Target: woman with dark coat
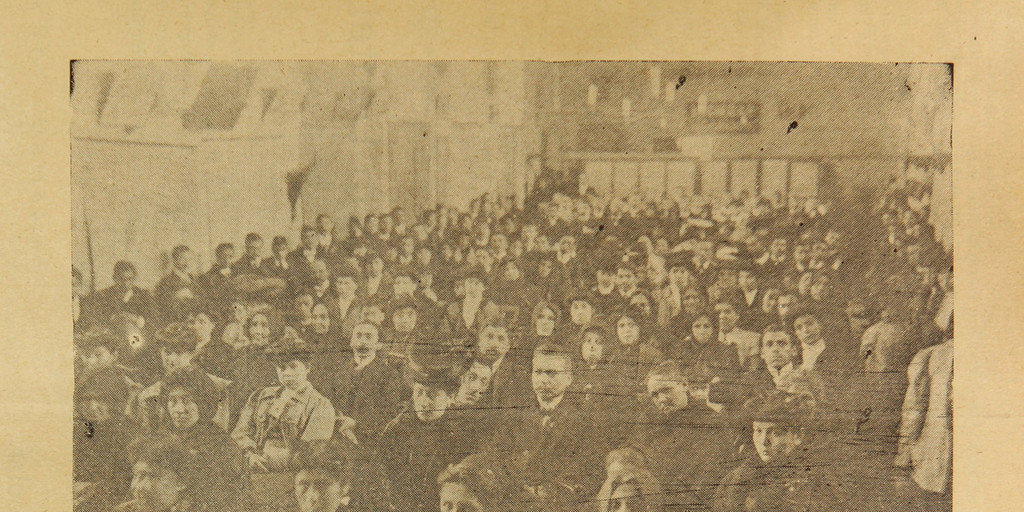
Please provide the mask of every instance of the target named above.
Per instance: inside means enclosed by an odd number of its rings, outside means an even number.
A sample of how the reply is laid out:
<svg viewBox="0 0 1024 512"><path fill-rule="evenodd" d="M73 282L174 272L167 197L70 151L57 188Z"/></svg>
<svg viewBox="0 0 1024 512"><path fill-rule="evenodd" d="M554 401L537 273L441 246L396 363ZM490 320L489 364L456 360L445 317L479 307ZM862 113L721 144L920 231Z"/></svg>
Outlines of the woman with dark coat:
<svg viewBox="0 0 1024 512"><path fill-rule="evenodd" d="M249 484L249 476L242 451L227 432L212 422L216 411L219 394L215 384L202 370L194 367L182 367L169 374L164 380L161 390L160 402L166 411L163 429L181 439L197 461L194 477L197 483L192 501L208 505L209 509L225 511L244 509L242 499Z"/></svg>

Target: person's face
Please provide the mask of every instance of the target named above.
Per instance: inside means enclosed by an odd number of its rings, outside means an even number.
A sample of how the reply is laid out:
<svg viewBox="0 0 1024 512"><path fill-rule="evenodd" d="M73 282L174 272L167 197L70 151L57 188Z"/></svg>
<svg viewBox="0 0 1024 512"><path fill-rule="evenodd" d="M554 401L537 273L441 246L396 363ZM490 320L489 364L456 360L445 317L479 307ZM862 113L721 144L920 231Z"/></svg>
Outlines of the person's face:
<svg viewBox="0 0 1024 512"><path fill-rule="evenodd" d="M583 360L589 364L596 364L602 360L604 350L603 341L600 334L593 332L589 332L584 335L584 339L581 348L581 355Z"/></svg>
<svg viewBox="0 0 1024 512"><path fill-rule="evenodd" d="M763 462L777 464L790 457L802 442L802 436L794 429L783 428L772 422L754 421L752 425L753 429L753 441L758 454Z"/></svg>
<svg viewBox="0 0 1024 512"><path fill-rule="evenodd" d="M403 294L412 296L415 293L416 285L410 276L406 276L398 276L394 279L393 286L393 292L395 296L403 295Z"/></svg>
<svg viewBox="0 0 1024 512"><path fill-rule="evenodd" d="M780 332L769 332L763 336L761 348L761 356L766 365L770 368L779 369L795 361L798 352L798 348L788 333Z"/></svg>
<svg viewBox="0 0 1024 512"><path fill-rule="evenodd" d="M605 288L612 287L615 283L616 274L602 270L597 270L597 281L600 287Z"/></svg>
<svg viewBox="0 0 1024 512"><path fill-rule="evenodd" d="M484 328L480 333L478 337L477 354L477 359L481 362L488 365L492 364L496 361L504 356L510 350L510 342L507 330L506 328L491 325Z"/></svg>
<svg viewBox="0 0 1024 512"><path fill-rule="evenodd" d="M482 281L479 278L474 277L464 280L464 288L466 296L471 297L478 297L482 296L485 287Z"/></svg>
<svg viewBox="0 0 1024 512"><path fill-rule="evenodd" d="M298 360L292 360L276 367L277 374L279 382L286 388L293 391L298 391L302 389L308 381L309 368L306 363Z"/></svg>
<svg viewBox="0 0 1024 512"><path fill-rule="evenodd" d="M739 319L739 315L731 304L720 304L715 307L718 313L720 329L724 332L730 332L735 328Z"/></svg>
<svg viewBox="0 0 1024 512"><path fill-rule="evenodd" d="M769 313L776 312L779 298L779 291L775 289L767 289L763 295L761 307L764 313Z"/></svg>
<svg viewBox="0 0 1024 512"><path fill-rule="evenodd" d="M748 270L742 270L738 272L738 283L740 288L745 291L750 292L756 290L758 287L758 279L755 273Z"/></svg>
<svg viewBox="0 0 1024 512"><path fill-rule="evenodd" d="M233 261L234 257L234 248L225 248L217 253L217 261L220 266L228 266Z"/></svg>
<svg viewBox="0 0 1024 512"><path fill-rule="evenodd" d="M777 259L784 257L787 252L788 246L787 241L783 238L777 238L772 241L769 249L771 257Z"/></svg>
<svg viewBox="0 0 1024 512"><path fill-rule="evenodd" d="M317 232L325 234L332 233L335 227L333 219L327 216L322 216L317 219Z"/></svg>
<svg viewBox="0 0 1024 512"><path fill-rule="evenodd" d="M730 269L722 269L718 274L717 279L719 283L723 286L731 288L736 288L738 284L738 280L737 271Z"/></svg>
<svg viewBox="0 0 1024 512"><path fill-rule="evenodd" d="M652 313L652 308L650 302L646 296L642 294L636 294L631 297L630 301L630 305L638 308L642 313L645 318L649 318Z"/></svg>
<svg viewBox="0 0 1024 512"><path fill-rule="evenodd" d="M694 252L700 261L708 261L714 258L714 243L707 241L698 241L694 246Z"/></svg>
<svg viewBox="0 0 1024 512"><path fill-rule="evenodd" d="M421 265L427 265L431 262L432 258L432 253L430 249L426 247L420 247L416 252L416 256L417 262Z"/></svg>
<svg viewBox="0 0 1024 512"><path fill-rule="evenodd" d="M555 315L554 311L548 308L544 308L539 313L536 320L535 325L536 334L540 336L551 336L555 327Z"/></svg>
<svg viewBox="0 0 1024 512"><path fill-rule="evenodd" d="M508 240L506 236L502 234L496 234L491 237L491 245L496 251L501 252L507 250L508 246Z"/></svg>
<svg viewBox="0 0 1024 512"><path fill-rule="evenodd" d="M412 388L412 401L416 416L420 421L428 423L435 421L443 416L450 404L450 398L447 392L439 388L429 387L419 383L414 383Z"/></svg>
<svg viewBox="0 0 1024 512"><path fill-rule="evenodd" d="M647 381L647 390L654 404L661 412L666 414L678 411L684 409L688 406L688 386L684 383L658 376L654 376Z"/></svg>
<svg viewBox="0 0 1024 512"><path fill-rule="evenodd" d="M250 341L258 345L262 345L266 343L269 338L270 334L269 322L266 316L262 314L255 314L249 322L249 327L247 335Z"/></svg>
<svg viewBox="0 0 1024 512"><path fill-rule="evenodd" d="M396 331L400 333L409 333L415 328L417 320L417 312L415 308L407 307L395 311L392 316L392 323Z"/></svg>
<svg viewBox="0 0 1024 512"><path fill-rule="evenodd" d="M371 260L371 269L374 275L379 275L383 272L384 266L384 260L378 257L376 257Z"/></svg>
<svg viewBox="0 0 1024 512"><path fill-rule="evenodd" d="M809 294L812 283L813 283L814 277L813 273L809 272L804 272L800 277L798 284L798 291L801 295L805 295Z"/></svg>
<svg viewBox="0 0 1024 512"><path fill-rule="evenodd" d="M407 237L402 240L402 253L408 255L412 255L415 250L415 241L412 237Z"/></svg>
<svg viewBox="0 0 1024 512"><path fill-rule="evenodd" d="M853 332L862 333L871 325L871 319L869 314L864 306L859 304L850 307L847 311L847 316L850 328Z"/></svg>
<svg viewBox="0 0 1024 512"><path fill-rule="evenodd" d="M418 281L418 285L424 290L428 290L432 288L433 281L433 277L434 277L432 273L427 272L420 275Z"/></svg>
<svg viewBox="0 0 1024 512"><path fill-rule="evenodd" d="M324 262L318 260L313 263L312 267L314 272L314 276L318 283L321 283L329 281L330 275L326 265Z"/></svg>
<svg viewBox="0 0 1024 512"><path fill-rule="evenodd" d="M349 485L342 485L338 478L326 472L317 470L313 471L304 469L297 472L295 476L295 495L301 512L338 512L349 492Z"/></svg>
<svg viewBox="0 0 1024 512"><path fill-rule="evenodd" d="M484 508L478 498L469 487L462 483L458 482L448 482L441 485L440 493L439 508L440 512L483 512Z"/></svg>
<svg viewBox="0 0 1024 512"><path fill-rule="evenodd" d="M380 223L379 218L372 216L366 219L365 223L366 233L372 235L379 233Z"/></svg>
<svg viewBox="0 0 1024 512"><path fill-rule="evenodd" d="M311 311L311 325L315 334L326 334L330 328L330 317L329 312L326 306L322 304L316 304Z"/></svg>
<svg viewBox="0 0 1024 512"><path fill-rule="evenodd" d="M115 284L122 288L126 289L133 288L136 277L135 271L131 270L126 270L117 274L114 278Z"/></svg>
<svg viewBox="0 0 1024 512"><path fill-rule="evenodd" d="M174 258L174 267L178 270L182 272L188 273L190 269L193 256L193 253L190 251L184 251L178 255L178 257Z"/></svg>
<svg viewBox="0 0 1024 512"><path fill-rule="evenodd" d="M111 405L95 397L89 397L79 400L75 406L79 414L87 421L94 423L102 423L111 419L113 415Z"/></svg>
<svg viewBox="0 0 1024 512"><path fill-rule="evenodd" d="M315 299L310 295L301 295L296 297L294 303L296 310L302 318L310 318Z"/></svg>
<svg viewBox="0 0 1024 512"><path fill-rule="evenodd" d="M616 322L616 332L620 343L629 346L635 344L638 340L640 336L640 331L639 326L635 320L625 315Z"/></svg>
<svg viewBox="0 0 1024 512"><path fill-rule="evenodd" d="M467 405L477 404L488 388L491 379L492 373L491 367L476 363L460 377L460 387L457 400L460 404Z"/></svg>
<svg viewBox="0 0 1024 512"><path fill-rule="evenodd" d="M782 318L787 318L791 314L796 301L796 296L789 294L779 296L777 303L778 314Z"/></svg>
<svg viewBox="0 0 1024 512"><path fill-rule="evenodd" d="M823 300L829 296L831 292L829 279L825 276L820 276L811 284L810 291L810 296L816 300Z"/></svg>
<svg viewBox="0 0 1024 512"><path fill-rule="evenodd" d="M803 343L809 344L820 340L822 336L820 323L814 316L808 315L804 315L794 320L794 330L799 340Z"/></svg>
<svg viewBox="0 0 1024 512"><path fill-rule="evenodd" d="M359 321L368 322L378 325L382 323L385 317L385 314L379 306L370 305L363 308L362 315Z"/></svg>
<svg viewBox="0 0 1024 512"><path fill-rule="evenodd" d="M284 255L288 251L288 247L287 243L280 243L272 245L272 252L276 255L280 257Z"/></svg>
<svg viewBox="0 0 1024 512"><path fill-rule="evenodd" d="M379 347L379 333L377 328L370 324L363 323L358 325L353 329L350 341L350 346L354 353L361 357L368 357L375 354Z"/></svg>
<svg viewBox="0 0 1024 512"><path fill-rule="evenodd" d="M189 323L192 329L199 335L202 340L207 341L211 339L213 330L215 326L206 313L199 313L189 317Z"/></svg>
<svg viewBox="0 0 1024 512"><path fill-rule="evenodd" d="M799 262L807 262L809 255L809 247L805 244L800 244L794 247L794 259Z"/></svg>
<svg viewBox="0 0 1024 512"><path fill-rule="evenodd" d="M504 266L503 273L503 278L507 281L514 281L518 280L522 276L521 272L516 264L510 262Z"/></svg>
<svg viewBox="0 0 1024 512"><path fill-rule="evenodd" d="M233 302L230 307L231 311L232 319L236 322L240 322L244 321L247 315L247 310L246 305L240 302Z"/></svg>
<svg viewBox="0 0 1024 512"><path fill-rule="evenodd" d="M824 242L815 242L812 246L810 255L812 259L822 259L826 257L828 252L828 245Z"/></svg>
<svg viewBox="0 0 1024 512"><path fill-rule="evenodd" d="M163 367L166 373L169 373L178 368L186 367L191 364L194 352L188 351L169 351L165 348L161 348L161 358Z"/></svg>
<svg viewBox="0 0 1024 512"><path fill-rule="evenodd" d="M636 275L632 270L624 268L618 268L615 281L616 287L627 290L631 289L636 284Z"/></svg>
<svg viewBox="0 0 1024 512"><path fill-rule="evenodd" d="M116 362L117 358L116 352L112 352L107 346L97 346L80 354L80 358L86 369L94 369L104 367L110 367Z"/></svg>
<svg viewBox="0 0 1024 512"><path fill-rule="evenodd" d="M587 325L591 322L593 315L593 308L589 302L582 300L574 300L570 306L570 314L572 322L576 325Z"/></svg>
<svg viewBox="0 0 1024 512"><path fill-rule="evenodd" d="M196 424L200 419L198 406L190 393L182 389L173 389L167 395L167 411L173 426L176 430L184 430L190 428Z"/></svg>
<svg viewBox="0 0 1024 512"><path fill-rule="evenodd" d="M314 230L304 230L301 234L301 240L304 248L309 249L313 249L317 247L319 241L317 232Z"/></svg>
<svg viewBox="0 0 1024 512"><path fill-rule="evenodd" d="M563 237L559 242L559 249L564 253L571 253L575 251L576 245L575 239L570 237Z"/></svg>
<svg viewBox="0 0 1024 512"><path fill-rule="evenodd" d="M354 296L357 290L358 285L353 277L349 276L342 276L335 279L335 286L338 293L341 297L349 298Z"/></svg>
<svg viewBox="0 0 1024 512"><path fill-rule="evenodd" d="M572 382L573 378L569 358L556 355L548 355L538 354L533 359L533 368L531 379L533 390L541 401L548 402L562 395Z"/></svg>
<svg viewBox="0 0 1024 512"><path fill-rule="evenodd" d="M700 343L706 343L710 341L714 334L714 326L711 320L704 316L699 316L693 323L691 327L692 333L695 340Z"/></svg>
<svg viewBox="0 0 1024 512"><path fill-rule="evenodd" d="M681 301L683 309L689 312L692 312L703 306L705 300L703 295L698 290L690 289L683 294Z"/></svg>
<svg viewBox="0 0 1024 512"><path fill-rule="evenodd" d="M527 241L531 241L536 239L538 235L538 227L532 224L528 224L522 227L521 233L522 237Z"/></svg>
<svg viewBox="0 0 1024 512"><path fill-rule="evenodd" d="M639 488L635 481L628 481L619 485L612 493L609 500L608 512L641 512L647 509Z"/></svg>
<svg viewBox="0 0 1024 512"><path fill-rule="evenodd" d="M169 511L179 500L180 494L185 488L179 476L172 471L159 468L146 462L139 462L133 465L133 476L131 484L131 491L141 510L149 512L158 512Z"/></svg>
<svg viewBox="0 0 1024 512"><path fill-rule="evenodd" d="M251 258L255 258L259 256L263 251L264 241L261 239L254 239L246 242L246 253L247 257Z"/></svg>
<svg viewBox="0 0 1024 512"><path fill-rule="evenodd" d="M678 266L670 267L669 274L670 282L674 284L678 288L685 288L689 287L693 280L692 274L684 267Z"/></svg>
<svg viewBox="0 0 1024 512"><path fill-rule="evenodd" d="M483 249L476 249L476 261L485 268L488 268L495 263L495 257L491 255L489 250Z"/></svg>

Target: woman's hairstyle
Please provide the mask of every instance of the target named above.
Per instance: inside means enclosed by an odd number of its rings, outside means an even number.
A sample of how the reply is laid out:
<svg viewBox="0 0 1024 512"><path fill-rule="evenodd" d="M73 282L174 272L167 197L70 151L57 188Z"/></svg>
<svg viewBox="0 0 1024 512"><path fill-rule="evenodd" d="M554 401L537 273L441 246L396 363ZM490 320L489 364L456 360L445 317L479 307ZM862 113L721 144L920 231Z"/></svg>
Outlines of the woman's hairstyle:
<svg viewBox="0 0 1024 512"><path fill-rule="evenodd" d="M190 366L176 369L166 376L161 384L160 397L162 407L166 408L169 395L172 391L181 390L187 392L198 408L200 424L211 422L216 413L219 401L219 391L210 377L198 367Z"/></svg>
<svg viewBox="0 0 1024 512"><path fill-rule="evenodd" d="M548 309L552 311L554 316L556 331L559 326L559 322L561 317L559 309L553 302L542 300L535 305L531 314L531 321L530 323L531 333L535 333L536 323L539 318L542 311Z"/></svg>

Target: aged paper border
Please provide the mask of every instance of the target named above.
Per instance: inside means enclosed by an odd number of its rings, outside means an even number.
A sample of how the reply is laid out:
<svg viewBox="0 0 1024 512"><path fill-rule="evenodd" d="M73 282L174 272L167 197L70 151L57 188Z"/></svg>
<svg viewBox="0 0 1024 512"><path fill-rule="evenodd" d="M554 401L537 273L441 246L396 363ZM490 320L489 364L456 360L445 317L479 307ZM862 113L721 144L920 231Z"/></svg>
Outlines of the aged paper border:
<svg viewBox="0 0 1024 512"><path fill-rule="evenodd" d="M72 373L70 302L69 60L90 58L339 59L528 59L761 60L955 62L954 154L955 224L958 307L956 362L956 441L954 502L957 511L1015 510L1024 499L1024 486L1014 485L1024 469L1022 415L1024 404L1015 391L1024 388L1018 336L1024 328L1014 305L1024 278L1016 265L1024 179L1018 168L1024 140L1020 62L1024 62L1024 10L1020 3L1005 1L916 2L866 1L752 2L492 2L249 1L93 2L3 0L0 38L0 170L4 195L0 326L2 359L0 434L0 503L9 510L71 510L70 446Z"/></svg>

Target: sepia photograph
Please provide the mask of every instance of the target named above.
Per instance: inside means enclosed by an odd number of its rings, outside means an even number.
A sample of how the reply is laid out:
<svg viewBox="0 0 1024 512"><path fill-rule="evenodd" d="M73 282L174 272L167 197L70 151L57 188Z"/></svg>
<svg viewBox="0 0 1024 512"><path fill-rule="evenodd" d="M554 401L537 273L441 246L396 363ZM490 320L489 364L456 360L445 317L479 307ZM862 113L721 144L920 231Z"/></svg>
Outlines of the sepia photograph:
<svg viewBox="0 0 1024 512"><path fill-rule="evenodd" d="M953 63L941 62L560 60L83 60L70 61L70 222L73 340L72 504L75 512L950 512L953 492Z"/></svg>

